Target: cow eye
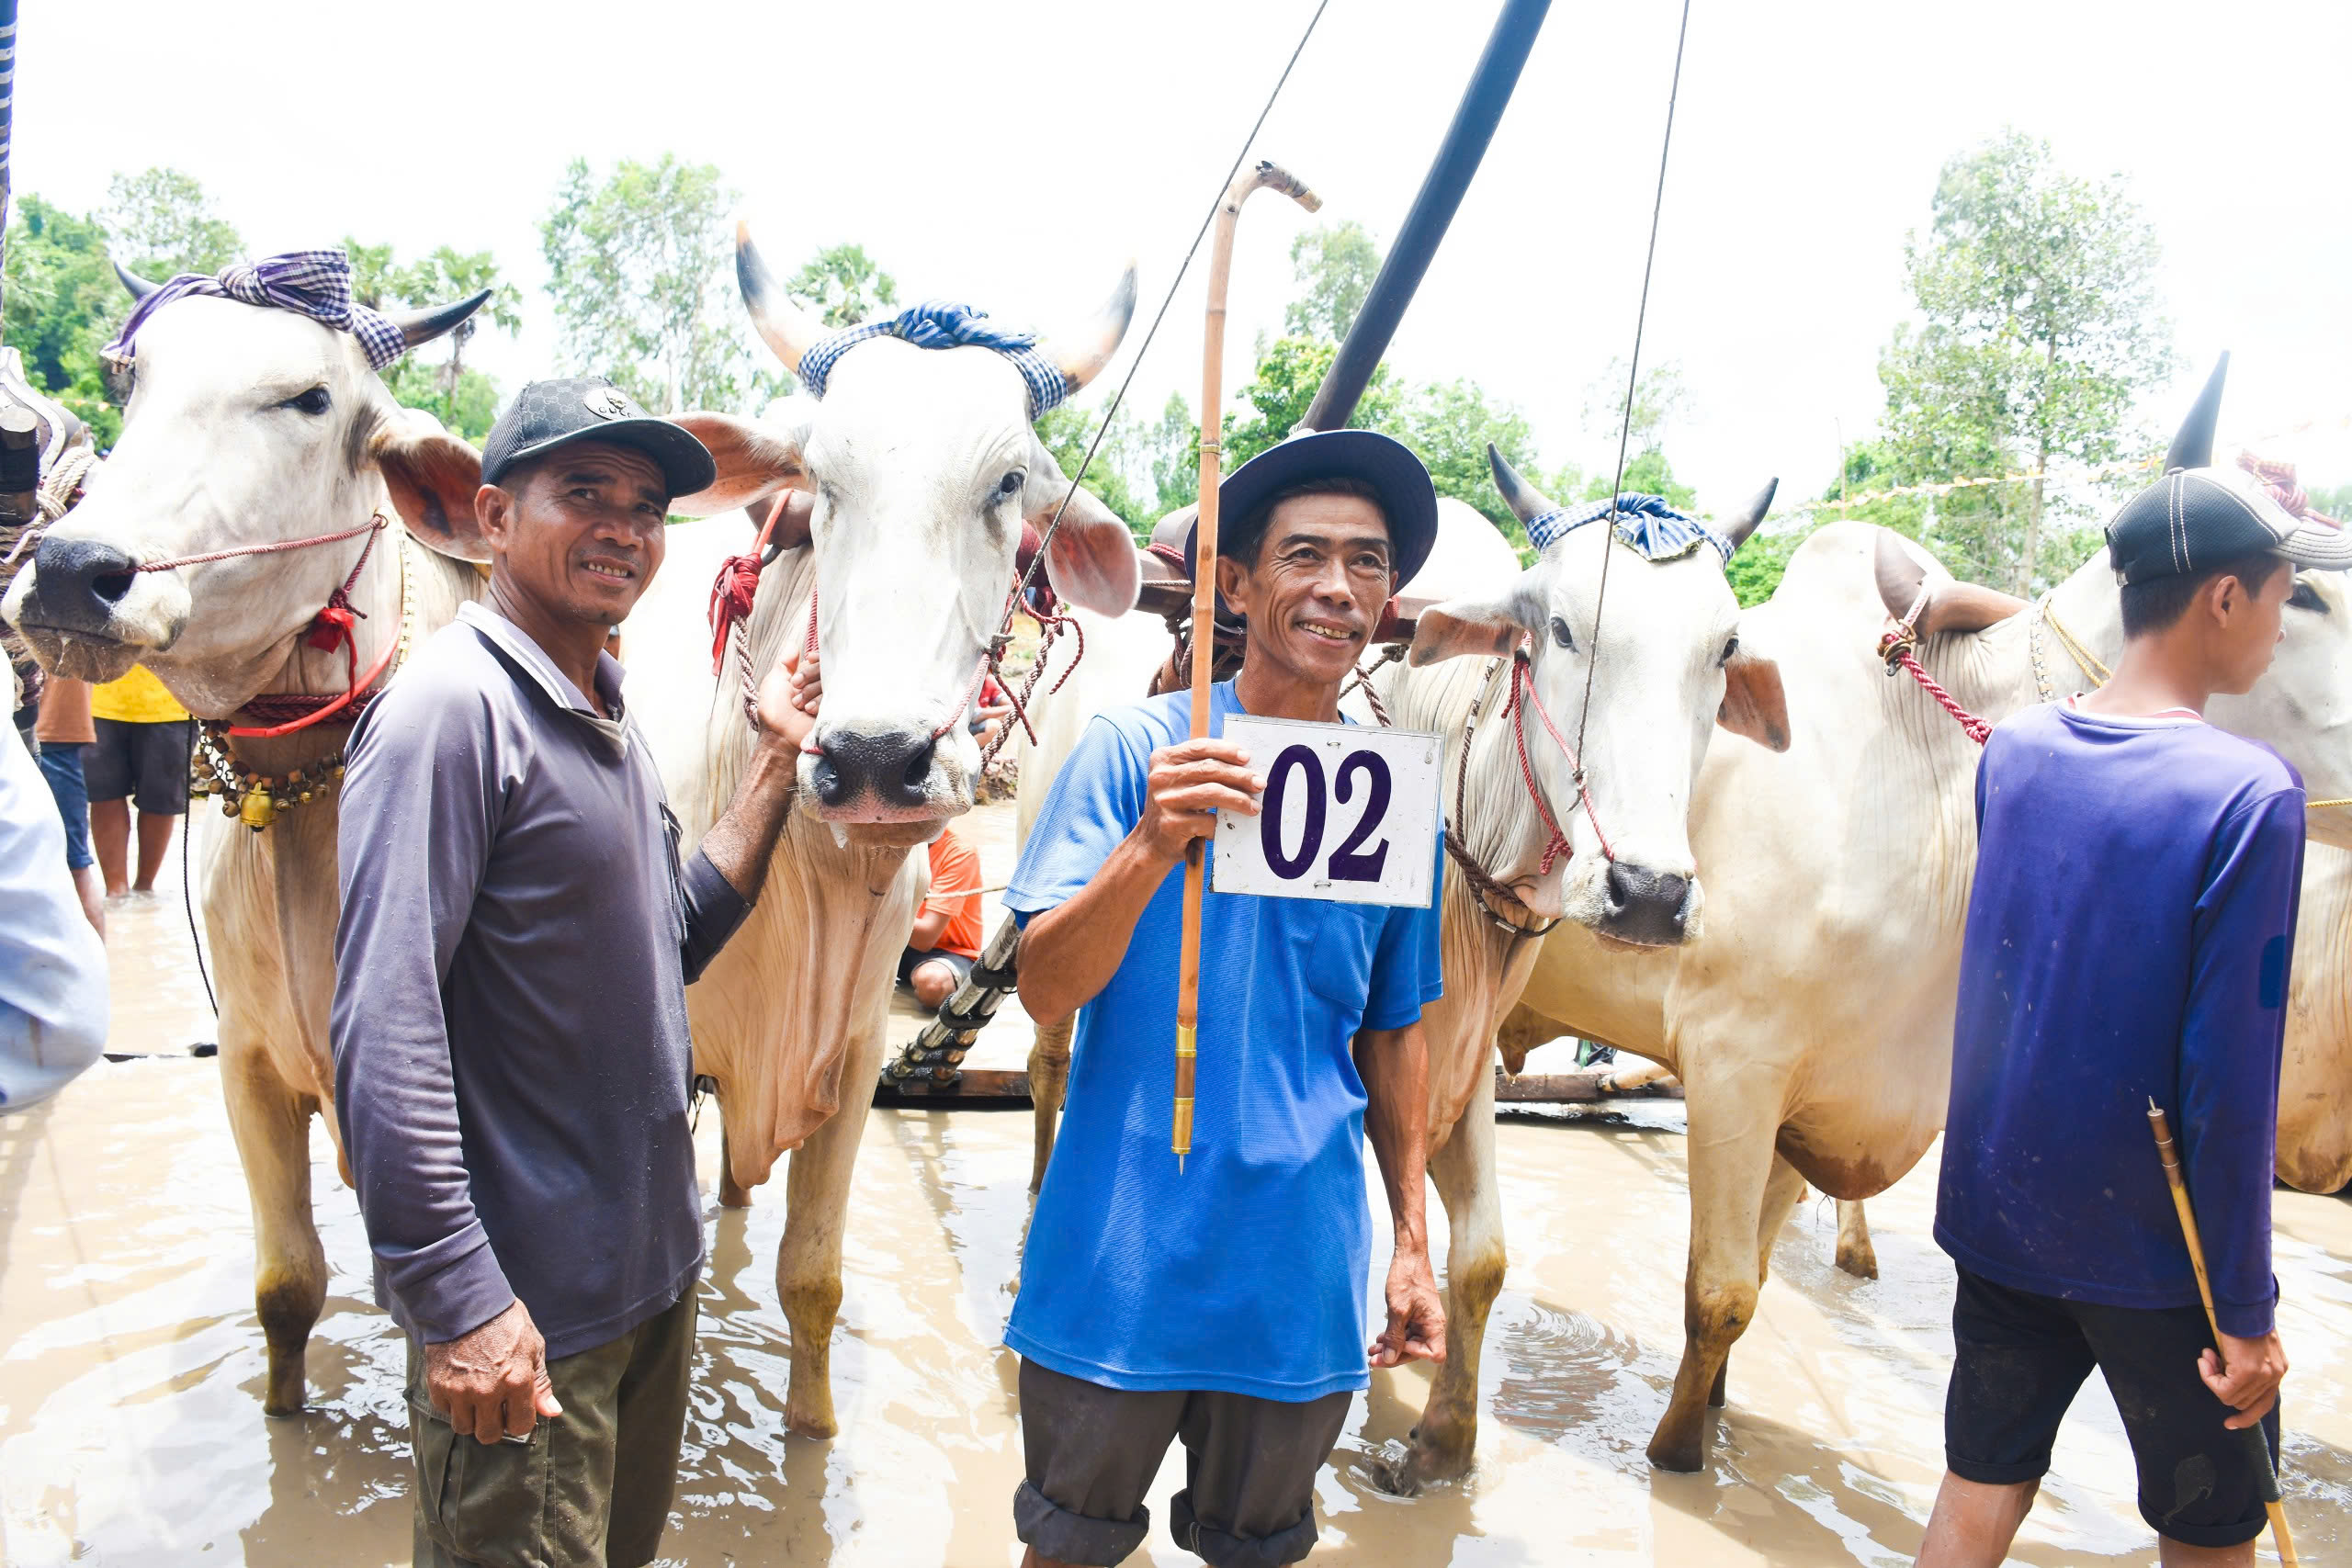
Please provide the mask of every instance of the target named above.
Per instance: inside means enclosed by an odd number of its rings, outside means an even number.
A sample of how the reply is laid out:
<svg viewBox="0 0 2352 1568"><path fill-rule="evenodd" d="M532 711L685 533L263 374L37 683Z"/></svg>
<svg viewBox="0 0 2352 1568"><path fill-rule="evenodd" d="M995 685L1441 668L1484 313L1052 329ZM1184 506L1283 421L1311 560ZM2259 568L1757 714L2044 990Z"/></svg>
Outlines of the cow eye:
<svg viewBox="0 0 2352 1568"><path fill-rule="evenodd" d="M325 413L331 406L332 399L328 389L322 385L313 387L297 396L288 399L279 406L294 409L308 415L317 416Z"/></svg>
<svg viewBox="0 0 2352 1568"><path fill-rule="evenodd" d="M2310 581L2299 579L2295 583L2288 603L2288 606L2323 614L2327 614L2328 607Z"/></svg>
<svg viewBox="0 0 2352 1568"><path fill-rule="evenodd" d="M1556 645L1565 649L1574 650L1576 645L1572 633L1564 619L1556 615L1551 618L1549 628L1552 637Z"/></svg>
<svg viewBox="0 0 2352 1568"><path fill-rule="evenodd" d="M1736 657L1739 650L1739 639L1736 634L1727 639L1719 660L1719 665L1726 665Z"/></svg>
<svg viewBox="0 0 2352 1568"><path fill-rule="evenodd" d="M1005 474L997 488L998 498L1001 500L1010 498L1020 493L1025 483L1025 474L1020 470L1013 470Z"/></svg>

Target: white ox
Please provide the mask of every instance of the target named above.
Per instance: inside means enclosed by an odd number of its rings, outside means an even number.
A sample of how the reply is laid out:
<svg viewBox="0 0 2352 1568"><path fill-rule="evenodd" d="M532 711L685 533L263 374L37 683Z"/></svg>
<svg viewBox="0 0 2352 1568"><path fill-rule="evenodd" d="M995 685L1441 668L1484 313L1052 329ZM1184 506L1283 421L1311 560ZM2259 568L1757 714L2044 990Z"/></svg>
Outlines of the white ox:
<svg viewBox="0 0 2352 1568"><path fill-rule="evenodd" d="M2281 1076L2276 1168L2279 1179L2302 1190L2329 1194L2352 1182L2352 854L2321 843L2308 848L2300 912ZM2322 808L2339 818L2352 807Z"/></svg>
<svg viewBox="0 0 2352 1568"><path fill-rule="evenodd" d="M809 585L821 582L826 705L802 768L800 804L752 917L690 998L699 1068L718 1077L727 1107L729 1187L760 1181L785 1147L816 1143L792 1170L792 1208L779 1273L795 1343L786 1421L805 1434L834 1429L826 1371L849 1170L879 1050L889 963L912 919L909 849L969 804L969 741L931 750L931 731L960 708L1010 581L1022 521L1059 501L1064 483L1030 428L1021 377L989 350L921 351L879 339L843 356L823 405L790 404L783 425L686 415L720 460L719 482L679 510L713 510L783 491L808 491L779 522L797 534L766 571L750 637L757 670L807 633ZM356 558L359 543L134 575L133 563L338 531L395 503L411 534L446 554L471 559L479 454L422 417L397 410L347 338L299 316L202 297L171 303L141 330L136 389L113 463L12 590L7 608L51 668L105 679L141 659L198 715L226 716L263 690L340 690L344 661L300 647L300 632ZM333 797L284 815L266 833L229 835L210 858L204 899L221 976L223 1081L256 1215L258 1312L271 1349L266 1410L290 1414L303 1404L302 1348L323 1299L326 1274L309 1205L307 1119L333 1092L326 1029L337 906ZM751 543L742 520L676 530L665 570L629 625L634 715L661 749L679 813L697 834L729 794L750 743L734 667L714 682L701 615L718 558ZM1081 491L1046 568L1066 598L1114 610L1133 602L1135 567L1123 525ZM472 567L411 551L411 635L428 635L480 588ZM381 544L355 588L363 668L400 626L397 554ZM746 242L738 266L756 318L789 367L817 332L775 293ZM1133 276L1074 346L1040 345L1078 385L1106 363L1132 310ZM267 773L318 768L342 738L330 729L240 750L240 761Z"/></svg>
<svg viewBox="0 0 2352 1568"><path fill-rule="evenodd" d="M1704 1461L1709 1404L1723 1404L1728 1350L1753 1318L1773 1240L1807 1180L1839 1200L1861 1200L1901 1178L1933 1142L1945 1118L1961 938L1975 851L1973 785L1979 747L1906 676L1889 678L1873 649L1891 615L1927 586L1919 659L1966 709L1990 721L2090 682L2075 670L2050 617L2109 665L2122 648L2118 592L2103 550L2026 613L2009 597L1954 581L1914 544L1866 525L1834 523L1804 543L1771 602L1750 612L1747 626L1780 658L1792 695L1792 745L1783 756L1747 747L1718 748L1702 769L1690 829L1710 888L1708 939L1663 959L1613 951L1573 927L1546 939L1523 995L1523 1008L1552 1023L1507 1032L1518 1038L1572 1031L1666 1064L1686 1085L1691 1213L1683 1356L1671 1400L1647 1450L1661 1468L1695 1471ZM2309 573L2299 582L2274 668L2251 694L2214 699L2208 715L2215 724L2275 745L2302 773L2315 799L2352 795L2352 598L2339 574ZM2352 845L2352 822L2342 810L2312 813L2314 838ZM1841 1243L1841 1262L1861 1272L1860 1232L1854 1226Z"/></svg>

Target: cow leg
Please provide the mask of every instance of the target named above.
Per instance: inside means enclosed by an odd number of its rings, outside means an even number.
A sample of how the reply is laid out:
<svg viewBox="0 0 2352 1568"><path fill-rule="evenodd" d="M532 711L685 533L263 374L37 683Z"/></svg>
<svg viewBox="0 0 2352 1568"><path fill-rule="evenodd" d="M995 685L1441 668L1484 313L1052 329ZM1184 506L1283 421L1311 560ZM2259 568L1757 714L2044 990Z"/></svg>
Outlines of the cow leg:
<svg viewBox="0 0 2352 1568"><path fill-rule="evenodd" d="M309 1129L316 1101L288 1089L259 1043L243 1039L224 1022L220 1067L227 1111L248 1189L256 1247L255 1303L268 1354L264 1414L277 1417L300 1415L307 1404L305 1353L308 1338L324 1305L328 1274L311 1209Z"/></svg>
<svg viewBox="0 0 2352 1568"><path fill-rule="evenodd" d="M1838 1224L1835 1258L1837 1267L1849 1274L1861 1279L1875 1280L1879 1278L1879 1269L1862 1201L1838 1200L1837 1206Z"/></svg>
<svg viewBox="0 0 2352 1568"><path fill-rule="evenodd" d="M1793 1208L1804 1194L1804 1180L1792 1166L1776 1155L1766 1184L1760 1210L1758 1238L1759 1283L1769 1276L1771 1251ZM1711 1408L1723 1408L1727 1403L1728 1351L1716 1370L1707 1402Z"/></svg>
<svg viewBox="0 0 2352 1568"><path fill-rule="evenodd" d="M788 1430L806 1437L829 1439L839 1432L830 1380L830 1348L842 1294L842 1271L843 1225L859 1145L878 1079L883 1052L883 1032L878 1023L866 1037L852 1042L842 1073L840 1109L791 1156L786 1179L786 1221L777 1265L778 1296L790 1330L790 1373L785 1416Z"/></svg>
<svg viewBox="0 0 2352 1568"><path fill-rule="evenodd" d="M1688 1141L1692 1220L1686 1279L1686 1343L1670 1401L1648 1447L1648 1458L1662 1470L1694 1472L1702 1468L1710 1420L1707 1409L1731 1348L1752 1320L1762 1277L1758 1241L1776 1156L1774 1144L1781 1101L1779 1085L1755 1083L1753 1074L1726 1084L1703 1075L1686 1080L1690 1131Z"/></svg>
<svg viewBox="0 0 2352 1568"><path fill-rule="evenodd" d="M1476 1453L1481 1349L1488 1316L1504 1278L1507 1262L1495 1167L1494 1074L1482 1070L1471 1098L1447 1140L1429 1159L1450 1228L1445 1289L1447 1359L1436 1367L1430 1393L1415 1433L1407 1472L1413 1484L1458 1477L1468 1472Z"/></svg>
<svg viewBox="0 0 2352 1568"><path fill-rule="evenodd" d="M1035 1145L1032 1179L1029 1188L1033 1203L1039 1191L1056 1140L1058 1118L1066 1096L1076 1015L1056 1023L1035 1025L1034 1042L1027 1062L1027 1077L1034 1107Z"/></svg>

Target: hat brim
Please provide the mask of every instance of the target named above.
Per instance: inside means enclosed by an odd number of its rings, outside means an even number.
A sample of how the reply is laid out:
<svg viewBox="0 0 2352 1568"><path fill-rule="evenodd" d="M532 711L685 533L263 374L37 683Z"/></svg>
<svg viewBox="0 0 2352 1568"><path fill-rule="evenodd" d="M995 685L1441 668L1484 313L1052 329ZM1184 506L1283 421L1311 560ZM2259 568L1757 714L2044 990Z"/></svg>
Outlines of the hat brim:
<svg viewBox="0 0 2352 1568"><path fill-rule="evenodd" d="M2352 529L2301 519L2292 533L2274 547L2274 552L2299 567L2335 570L2352 569Z"/></svg>
<svg viewBox="0 0 2352 1568"><path fill-rule="evenodd" d="M1347 429L1295 435L1255 456L1218 485L1219 517L1238 520L1276 491L1316 479L1350 478L1363 480L1375 491L1387 524L1396 586L1400 587L1420 571L1434 546L1438 524L1435 489L1426 468L1410 449L1392 437L1372 431ZM1184 558L1187 575L1196 577L1197 520L1185 536Z"/></svg>
<svg viewBox="0 0 2352 1568"><path fill-rule="evenodd" d="M717 464L711 453L695 435L672 422L651 416L610 421L565 434L515 450L500 464L495 473L484 471L483 482L496 484L519 463L537 458L569 446L595 443L629 446L645 454L662 469L670 500L708 490L717 479Z"/></svg>

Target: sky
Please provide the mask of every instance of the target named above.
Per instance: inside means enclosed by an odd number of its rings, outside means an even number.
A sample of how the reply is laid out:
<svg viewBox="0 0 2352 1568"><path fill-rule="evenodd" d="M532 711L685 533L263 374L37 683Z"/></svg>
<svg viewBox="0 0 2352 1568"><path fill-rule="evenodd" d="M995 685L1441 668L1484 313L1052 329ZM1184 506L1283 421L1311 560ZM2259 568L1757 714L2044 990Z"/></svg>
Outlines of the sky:
<svg viewBox="0 0 2352 1568"><path fill-rule="evenodd" d="M20 22L13 186L82 211L101 204L111 175L166 164L196 175L257 254L358 238L492 251L526 293L521 339L482 334L469 356L513 386L559 369L537 232L565 164L675 154L719 165L778 271L832 242L858 241L899 278L901 299L955 298L1024 327L1080 319L1136 258L1144 305L1119 358L1080 405L1098 412L1120 377L1315 0L764 3L308 5L298 27L226 26L223 12L156 0L29 0ZM2300 463L2306 484L2352 482L2352 129L2332 89L2352 51L2352 6L2336 0L2090 5L2075 0L1693 0L1642 360L1679 366L1690 400L1666 446L1712 510L1781 475L1784 497L1819 494L1883 409L1876 357L1907 305L1903 256L1946 159L2011 127L2046 139L2073 173L2123 175L2164 247L2158 283L2185 369L2139 416L2169 430L2219 350L2233 352L2222 436ZM1588 388L1631 348L1678 22L1678 0L1557 1L1478 175L1388 354L1411 378L1469 378L1529 416L1543 461L1607 468L1614 442L1587 425ZM1302 175L1325 199L1318 219L1262 192L1240 220L1230 303L1228 395L1294 291L1288 246L1311 223L1354 218L1386 241L1398 228L1495 17L1495 4L1332 0L1253 150ZM1148 418L1175 389L1198 402L1204 266L1195 264L1136 377L1129 405Z"/></svg>

